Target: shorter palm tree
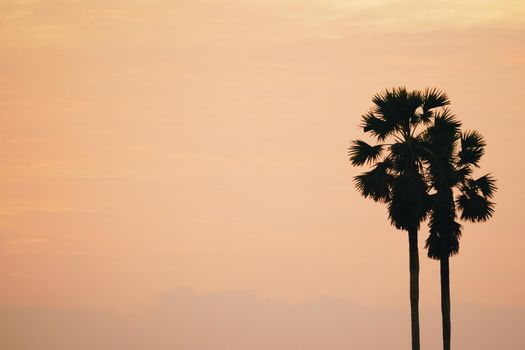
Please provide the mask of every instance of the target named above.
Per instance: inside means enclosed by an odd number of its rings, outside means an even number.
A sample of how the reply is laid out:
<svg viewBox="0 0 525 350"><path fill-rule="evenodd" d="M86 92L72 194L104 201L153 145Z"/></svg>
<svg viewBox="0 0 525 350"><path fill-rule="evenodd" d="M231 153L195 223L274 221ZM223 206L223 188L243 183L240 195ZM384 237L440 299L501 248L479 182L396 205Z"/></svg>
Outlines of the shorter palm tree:
<svg viewBox="0 0 525 350"><path fill-rule="evenodd" d="M461 214L461 219L473 222L486 221L494 214L494 204L491 200L496 189L494 178L489 173L475 180L472 176L474 168L479 167L479 162L484 153L485 142L482 136L476 131L460 132L461 123L445 108L441 113L436 114L433 119L433 124L428 127L423 136L426 144L426 154L425 158L427 177L431 193L430 198L431 207L429 224L430 232L426 245L429 257L440 261L441 289L441 301L443 332L443 346L444 350L450 350L451 342L449 263L449 257L458 254L462 227L456 220L458 210Z"/></svg>

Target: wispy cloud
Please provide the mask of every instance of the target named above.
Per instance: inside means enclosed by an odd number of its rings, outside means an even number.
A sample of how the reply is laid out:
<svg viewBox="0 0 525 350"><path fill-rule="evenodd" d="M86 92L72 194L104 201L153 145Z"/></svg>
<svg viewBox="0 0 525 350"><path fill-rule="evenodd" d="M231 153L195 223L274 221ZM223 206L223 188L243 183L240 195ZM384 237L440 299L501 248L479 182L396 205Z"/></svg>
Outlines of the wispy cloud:
<svg viewBox="0 0 525 350"><path fill-rule="evenodd" d="M44 239L33 237L28 237L30 238L11 239L6 242L7 244L16 246L20 246L33 245L40 244L44 242Z"/></svg>
<svg viewBox="0 0 525 350"><path fill-rule="evenodd" d="M51 1L28 1L12 2L3 5L1 19L4 25L0 40L2 46L21 46L74 48L124 46L133 44L171 46L212 40L217 43L227 40L244 40L258 38L277 41L301 40L305 38L344 36L356 30L421 32L435 30L481 27L525 29L525 4L521 1L510 0L500 1L418 1L412 0L342 1L338 0L292 1L254 1L238 0L232 1L188 0L168 1L125 1L117 0L88 2L55 0Z"/></svg>

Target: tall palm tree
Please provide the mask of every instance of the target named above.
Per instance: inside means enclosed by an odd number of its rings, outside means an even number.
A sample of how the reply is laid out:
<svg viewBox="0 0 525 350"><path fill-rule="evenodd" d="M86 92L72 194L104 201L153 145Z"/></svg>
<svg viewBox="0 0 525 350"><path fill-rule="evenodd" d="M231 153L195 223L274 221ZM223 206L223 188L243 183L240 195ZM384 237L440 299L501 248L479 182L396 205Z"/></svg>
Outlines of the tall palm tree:
<svg viewBox="0 0 525 350"><path fill-rule="evenodd" d="M489 173L475 180L472 176L474 168L479 167L479 162L484 153L485 142L482 136L476 131L460 132L461 123L452 115L448 109L443 109L434 116L432 125L422 134L427 150L425 157L425 162L429 186L431 207L429 224L430 228L430 233L426 243L429 257L440 261L441 292L442 326L443 330L443 346L444 350L450 350L451 342L449 263L449 258L459 252L459 241L463 227L456 221L456 212L460 211L462 219L473 222L485 221L491 217L494 211L494 203L490 201L496 189L494 178Z"/></svg>
<svg viewBox="0 0 525 350"><path fill-rule="evenodd" d="M349 149L350 162L355 166L371 165L372 169L354 178L356 187L365 198L369 197L375 201L387 204L390 222L397 228L408 232L409 248L411 325L412 350L420 350L419 325L419 276L418 231L421 222L427 216L429 205L426 180L423 169L423 157L425 150L425 143L421 135L416 132L419 126L428 124L432 118L434 109L446 106L449 102L447 96L434 89L427 89L423 92L417 91L408 91L403 87L383 91L373 97L373 107L368 113L362 116L362 127L364 132L369 134L378 142L373 146L361 140L355 140Z"/></svg>

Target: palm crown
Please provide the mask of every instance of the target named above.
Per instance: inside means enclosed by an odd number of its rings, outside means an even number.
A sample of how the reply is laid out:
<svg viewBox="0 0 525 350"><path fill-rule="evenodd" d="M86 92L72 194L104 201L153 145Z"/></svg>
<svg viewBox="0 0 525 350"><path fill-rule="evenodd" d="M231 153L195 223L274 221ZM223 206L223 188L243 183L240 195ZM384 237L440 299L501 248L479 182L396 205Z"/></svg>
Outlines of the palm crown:
<svg viewBox="0 0 525 350"><path fill-rule="evenodd" d="M479 167L479 162L484 153L485 142L482 136L476 131L460 132L461 123L445 108L433 117L433 122L421 136L426 146L425 158L427 183L431 192L430 199L431 206L429 223L430 233L426 243L429 257L436 259L452 256L458 253L462 226L456 220L456 212L459 211L461 219L473 222L484 221L491 217L494 212L494 204L491 200L496 189L494 178L489 174L474 179L472 175L474 168Z"/></svg>
<svg viewBox="0 0 525 350"><path fill-rule="evenodd" d="M436 108L440 108L450 104L447 95L434 89L427 89L423 92L417 91L408 92L405 88L394 88L373 96L374 107L366 114L362 116L362 129L376 139L377 145L371 145L361 140L355 140L349 149L349 154L352 164L357 166L372 165L372 169L354 178L356 186L364 197L369 197L376 201L387 203L390 221L396 228L406 230L417 229L420 223L427 215L430 203L427 193L428 187L423 173L424 157L426 151L424 133L417 133L419 126L428 124L432 121Z"/></svg>

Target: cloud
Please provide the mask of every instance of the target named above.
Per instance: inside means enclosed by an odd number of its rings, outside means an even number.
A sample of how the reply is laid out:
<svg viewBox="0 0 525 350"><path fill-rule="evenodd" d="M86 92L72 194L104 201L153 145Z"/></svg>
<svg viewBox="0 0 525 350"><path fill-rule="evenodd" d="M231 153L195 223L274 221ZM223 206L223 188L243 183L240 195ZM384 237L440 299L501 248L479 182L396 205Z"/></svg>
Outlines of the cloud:
<svg viewBox="0 0 525 350"><path fill-rule="evenodd" d="M22 245L33 245L42 243L45 240L38 238L23 238L21 239L17 239L9 240L8 239L7 244L19 246Z"/></svg>
<svg viewBox="0 0 525 350"><path fill-rule="evenodd" d="M176 289L164 294L156 306L141 313L122 313L87 310L70 310L27 308L23 309L3 309L0 313L0 346L7 349L28 350L37 348L43 350L74 349L78 350L99 349L111 350L168 349L186 350L193 349L265 350L356 349L399 349L408 347L409 335L408 310L369 308L357 306L347 301L328 298L322 298L299 304L286 304L258 298L249 292L230 291L208 294L198 294L190 289ZM522 349L525 344L525 337L522 330L525 325L525 310L512 310L470 305L453 306L454 345L458 348L484 350L500 348L510 350ZM439 309L422 309L422 335L424 348L431 350L440 349L440 330Z"/></svg>
<svg viewBox="0 0 525 350"><path fill-rule="evenodd" d="M231 42L248 43L255 39L282 42L299 41L308 38L326 38L343 36L355 31L368 31L421 32L454 28L485 27L524 28L525 7L521 1L479 1L474 4L469 1L434 1L420 2L412 0L404 1L342 1L338 0L322 1L248 1L244 0L228 1L224 0L132 1L73 1L55 0L51 1L20 1L0 6L0 18L8 29L0 35L0 45L31 47L51 47L84 49L88 47L119 48L137 46L176 47L180 45L198 45L203 42L212 42L218 44Z"/></svg>

